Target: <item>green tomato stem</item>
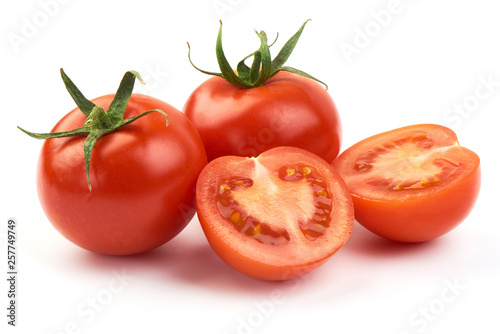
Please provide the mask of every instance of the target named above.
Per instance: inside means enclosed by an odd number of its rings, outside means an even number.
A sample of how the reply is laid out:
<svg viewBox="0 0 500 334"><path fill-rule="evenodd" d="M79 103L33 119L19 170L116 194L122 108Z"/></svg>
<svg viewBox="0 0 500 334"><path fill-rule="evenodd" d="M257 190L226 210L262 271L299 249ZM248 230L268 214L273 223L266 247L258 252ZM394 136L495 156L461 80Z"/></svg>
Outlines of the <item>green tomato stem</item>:
<svg viewBox="0 0 500 334"><path fill-rule="evenodd" d="M229 63L225 56L222 45L222 22L220 21L219 30L216 43L216 56L221 73L205 71L194 65L191 59L190 46L188 42L188 59L192 66L199 71L205 74L222 77L228 82L233 85L248 89L263 86L266 82L280 71L286 71L312 79L322 84L328 89L328 85L303 71L284 66L295 47L299 39L306 24L310 20L306 20L299 29L285 44L274 59L271 58L270 47L277 41L277 36L273 44L267 45L267 34L263 31L256 33L260 40L260 48L240 61L237 66L235 72ZM249 57L253 57L253 61L250 68L244 63Z"/></svg>

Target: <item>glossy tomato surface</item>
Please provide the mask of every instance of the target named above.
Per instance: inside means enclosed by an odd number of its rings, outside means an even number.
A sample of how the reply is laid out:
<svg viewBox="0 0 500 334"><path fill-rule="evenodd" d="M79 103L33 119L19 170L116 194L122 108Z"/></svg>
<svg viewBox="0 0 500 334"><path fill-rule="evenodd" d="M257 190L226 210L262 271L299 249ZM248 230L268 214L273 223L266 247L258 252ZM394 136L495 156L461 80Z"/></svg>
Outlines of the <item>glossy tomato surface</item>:
<svg viewBox="0 0 500 334"><path fill-rule="evenodd" d="M432 124L419 124L396 129L367 138L347 149L334 161L333 166L344 178L353 196L356 220L368 229L381 236L392 240L406 242L419 242L434 239L450 231L462 222L473 208L480 189L480 159L474 152L459 145L456 134L449 128Z"/></svg>
<svg viewBox="0 0 500 334"><path fill-rule="evenodd" d="M209 161L221 156L230 155L254 157L265 151L277 146L292 146L307 150L330 162L338 155L341 142L341 121L334 102L323 86L313 80L287 72L281 71L269 80L261 87L247 89L231 85L220 77L212 77L200 85L189 97L184 107L184 112L195 124L204 142Z"/></svg>
<svg viewBox="0 0 500 334"><path fill-rule="evenodd" d="M197 184L196 197L198 216L205 234L212 248L230 266L247 275L264 280L286 280L310 272L324 263L344 245L350 235L354 219L351 196L344 182L328 163L307 151L290 147L279 147L265 152L257 157L249 158L233 156L226 156L213 160L201 173Z"/></svg>
<svg viewBox="0 0 500 334"><path fill-rule="evenodd" d="M178 234L187 224L195 214L194 189L198 175L207 162L202 142L193 124L182 113L166 103L144 95L133 94L125 112L125 118L153 109L160 109L169 115L169 123L166 127L166 116L154 112L100 138L96 143L91 156L90 168L91 192L86 180L83 146L86 136L81 136L45 140L39 159L37 175L37 187L41 204L49 220L58 231L69 240L82 248L102 254L122 255L139 253L153 249L163 244ZM78 108L69 113L57 123L52 132L71 130L82 126L86 118ZM107 110L115 95L106 95L92 101Z"/></svg>

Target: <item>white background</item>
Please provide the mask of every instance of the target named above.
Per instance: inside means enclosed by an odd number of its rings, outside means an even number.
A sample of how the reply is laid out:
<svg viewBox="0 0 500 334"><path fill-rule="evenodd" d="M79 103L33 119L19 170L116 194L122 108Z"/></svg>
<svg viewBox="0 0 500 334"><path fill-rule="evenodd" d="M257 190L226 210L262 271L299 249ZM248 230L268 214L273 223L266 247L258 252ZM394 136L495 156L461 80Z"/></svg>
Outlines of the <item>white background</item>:
<svg viewBox="0 0 500 334"><path fill-rule="evenodd" d="M244 0L168 1L26 0L0 3L2 77L1 84L1 262L6 276L6 221L12 217L18 222L18 328L7 326L7 279L0 284L2 334L6 327L9 333L276 333L491 333L499 331L500 228L498 214L498 126L500 122L500 22L495 0L453 1L409 0L345 1L290 1ZM301 69L325 81L342 117L344 132L343 149L368 136L408 124L432 122L448 126L456 131L462 145L475 151L481 158L483 177L481 194L471 215L456 230L432 242L404 246L382 240L356 224L349 242L329 262L305 278L283 283L263 282L243 276L225 265L209 248L196 218L171 242L150 253L128 257L99 256L78 248L59 235L46 219L38 201L35 184L35 170L41 143L17 131L16 124L37 132L47 131L75 105L60 80L59 67L63 68L89 99L115 91L125 70L137 69L150 85L136 90L157 97L181 109L190 92L208 77L194 70L188 63L186 40L191 44L193 61L206 70L217 70L214 48L220 18L224 23L223 43L232 66L260 45L253 29L264 30L271 36L281 33L273 54L307 19L311 19L287 64ZM348 46L357 53L344 53Z"/></svg>

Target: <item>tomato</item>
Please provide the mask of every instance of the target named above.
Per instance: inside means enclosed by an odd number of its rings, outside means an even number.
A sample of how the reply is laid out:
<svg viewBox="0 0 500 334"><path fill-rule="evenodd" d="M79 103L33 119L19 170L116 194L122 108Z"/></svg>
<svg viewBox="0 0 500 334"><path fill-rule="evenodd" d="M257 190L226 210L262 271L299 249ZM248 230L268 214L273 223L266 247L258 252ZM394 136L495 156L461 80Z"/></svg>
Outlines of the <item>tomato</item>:
<svg viewBox="0 0 500 334"><path fill-rule="evenodd" d="M281 280L290 279L309 272L323 264L344 245L350 235L354 219L353 207L349 191L344 182L328 163L307 151L290 147L279 147L267 151L256 157L223 156L210 162L202 172L197 182L196 193L197 212L201 225L209 243L215 252L230 266L246 275L265 280Z"/></svg>
<svg viewBox="0 0 500 334"><path fill-rule="evenodd" d="M341 121L333 100L321 85L308 78L286 72L280 72L260 87L247 89L232 85L220 77L212 77L200 85L189 97L183 109L186 115L193 121L203 140L209 161L224 155L255 156L271 148L281 146L293 146L307 150L330 162L338 155L341 143Z"/></svg>
<svg viewBox="0 0 500 334"><path fill-rule="evenodd" d="M216 45L216 53L221 73L208 72L200 69L191 62L198 71L214 76L197 87L188 98L182 111L193 121L203 140L209 161L221 156L228 155L254 157L272 148L282 146L292 146L307 150L330 162L338 155L341 143L342 130L340 117L332 98L321 84L327 85L305 72L284 65L295 46L308 20L301 27L286 43L275 58L271 59L267 36L263 31L257 34L261 42L260 48L238 63L236 70L232 68L225 57L222 46L222 22L220 27ZM245 60L253 56L253 62L251 68L245 64Z"/></svg>
<svg viewBox="0 0 500 334"><path fill-rule="evenodd" d="M334 161L333 166L344 178L352 194L356 220L368 229L377 234L388 239L404 242L419 242L426 241L439 237L453 229L465 219L472 209L478 196L480 185L480 159L474 152L459 145L456 134L449 128L432 124L419 124L396 129L373 136L359 142L346 150Z"/></svg>
<svg viewBox="0 0 500 334"><path fill-rule="evenodd" d="M103 254L120 255L140 253L156 248L174 237L184 228L194 215L194 191L197 178L207 161L202 142L193 124L178 110L164 102L144 95L132 94L125 111L124 117L135 116L147 110L157 108L168 114L169 123L166 127L166 117L158 113L152 113L99 138L95 144L91 158L90 178L93 187L90 192L85 175L85 164L83 156L83 147L86 136L81 135L70 137L49 139L44 142L39 159L37 174L37 186L40 202L50 222L66 238L77 245L88 250ZM87 118L77 107L57 123L52 132L68 131L82 126ZM107 110L114 98L114 94L100 97L91 101Z"/></svg>

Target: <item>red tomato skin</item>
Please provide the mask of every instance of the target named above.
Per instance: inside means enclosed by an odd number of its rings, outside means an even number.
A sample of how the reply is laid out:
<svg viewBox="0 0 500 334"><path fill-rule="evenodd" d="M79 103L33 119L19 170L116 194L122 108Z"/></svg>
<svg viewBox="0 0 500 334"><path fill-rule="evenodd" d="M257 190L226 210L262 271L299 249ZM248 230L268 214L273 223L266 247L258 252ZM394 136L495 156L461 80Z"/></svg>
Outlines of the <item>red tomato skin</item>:
<svg viewBox="0 0 500 334"><path fill-rule="evenodd" d="M253 260L242 255L227 245L215 232L210 226L204 215L198 214L199 220L207 240L214 251L227 264L234 269L250 277L271 281L282 281L292 279L309 273L322 265L329 260L330 256L302 266L275 266ZM342 238L348 239L350 235L350 229Z"/></svg>
<svg viewBox="0 0 500 334"><path fill-rule="evenodd" d="M230 155L252 157L277 146L291 146L304 149L317 155L330 163L338 155L341 144L342 129L340 117L332 99L323 86L310 79L287 72L281 71L269 80L261 87L246 89L232 85L219 77L213 77L205 81L190 95L183 108L184 112L195 124L203 140L209 161L221 156Z"/></svg>
<svg viewBox="0 0 500 334"><path fill-rule="evenodd" d="M198 175L207 162L202 142L193 124L181 112L164 102L144 95L132 94L124 116L126 118L151 109L161 109L169 115L168 127L164 115L153 113L100 138L95 145L91 158L90 171L92 191L88 189L83 154L83 144L86 136L45 140L39 158L37 173L37 189L41 205L52 225L68 240L85 249L102 254L115 255L135 254L151 250L165 243L181 232L195 214L194 189ZM52 131L67 131L82 126L86 118L77 107L60 120ZM92 101L107 110L114 95L105 95Z"/></svg>
<svg viewBox="0 0 500 334"><path fill-rule="evenodd" d="M474 206L479 194L481 179L481 174L479 166L476 171L465 180L452 188L448 188L427 197L400 202L384 202L353 196L353 201L356 220L361 223L364 227L378 235L394 241L405 242L424 242L440 237L457 227L469 214Z"/></svg>

